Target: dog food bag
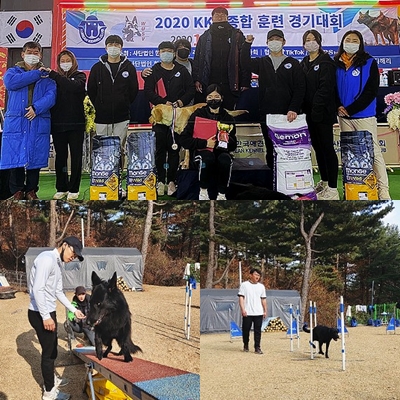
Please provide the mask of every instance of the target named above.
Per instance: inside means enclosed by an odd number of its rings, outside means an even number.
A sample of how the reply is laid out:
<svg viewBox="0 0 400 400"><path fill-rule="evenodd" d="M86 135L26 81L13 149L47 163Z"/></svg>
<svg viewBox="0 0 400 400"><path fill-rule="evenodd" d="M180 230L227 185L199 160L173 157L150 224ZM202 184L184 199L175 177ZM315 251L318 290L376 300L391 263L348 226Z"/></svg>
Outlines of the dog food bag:
<svg viewBox="0 0 400 400"><path fill-rule="evenodd" d="M117 136L99 136L97 135L93 137L92 148L92 164L90 182L90 200L118 200L121 189L120 166L120 138Z"/></svg>
<svg viewBox="0 0 400 400"><path fill-rule="evenodd" d="M316 195L313 188L314 184L311 157L311 140L304 114L300 115L292 122L287 122L287 115L268 114L266 121L269 136L272 140L274 151L274 168L273 185L275 190L295 198L304 197L311 200L317 200Z"/></svg>
<svg viewBox="0 0 400 400"><path fill-rule="evenodd" d="M378 200L377 181L376 177L373 171L374 157L373 143L372 134L368 131L356 131L352 132L341 132L341 155L344 191L344 198L347 200Z"/></svg>
<svg viewBox="0 0 400 400"><path fill-rule="evenodd" d="M128 157L127 174L127 200L157 200L156 190L155 155L155 139L154 132L150 131L134 131L127 138Z"/></svg>

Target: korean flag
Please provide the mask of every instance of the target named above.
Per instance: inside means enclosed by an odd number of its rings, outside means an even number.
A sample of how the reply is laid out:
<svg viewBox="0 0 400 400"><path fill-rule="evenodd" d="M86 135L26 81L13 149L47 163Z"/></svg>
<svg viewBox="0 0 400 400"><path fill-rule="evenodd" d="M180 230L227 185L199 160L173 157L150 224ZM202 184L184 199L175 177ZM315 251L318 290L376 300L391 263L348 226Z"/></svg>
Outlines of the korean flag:
<svg viewBox="0 0 400 400"><path fill-rule="evenodd" d="M20 48L27 42L31 41L38 42L43 47L51 47L52 27L52 15L51 11L30 11L16 12L0 12L0 46L11 48Z"/></svg>

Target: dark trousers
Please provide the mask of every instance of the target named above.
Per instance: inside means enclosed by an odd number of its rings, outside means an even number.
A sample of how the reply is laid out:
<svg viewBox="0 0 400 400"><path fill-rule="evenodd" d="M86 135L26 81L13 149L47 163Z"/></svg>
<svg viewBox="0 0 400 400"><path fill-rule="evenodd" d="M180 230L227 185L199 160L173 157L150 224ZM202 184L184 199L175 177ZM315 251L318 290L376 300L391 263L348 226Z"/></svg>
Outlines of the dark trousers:
<svg viewBox="0 0 400 400"><path fill-rule="evenodd" d="M157 170L158 182L165 183L167 177L167 183L176 181L176 174L179 166L179 135L175 133L174 136L175 142L178 146L177 150L172 149L173 142L174 143L170 127L165 125L157 124L152 127L155 134L156 144L155 162Z"/></svg>
<svg viewBox="0 0 400 400"><path fill-rule="evenodd" d="M28 192L33 191L37 192L39 188L38 186L39 182L39 177L40 169L27 169L26 171L24 167L20 167L18 168L14 168L10 170L10 179L9 183L10 191L12 195L19 191Z"/></svg>
<svg viewBox="0 0 400 400"><path fill-rule="evenodd" d="M250 330L253 323L254 323L254 345L255 349L260 348L261 336L261 328L263 319L263 315L259 315L261 316L251 316L243 317L242 330L243 340L244 346L248 346L249 342Z"/></svg>
<svg viewBox="0 0 400 400"><path fill-rule="evenodd" d="M274 169L274 161L273 144L268 134L268 129L265 121L260 123L265 144L266 148L266 162L269 168L272 170Z"/></svg>
<svg viewBox="0 0 400 400"><path fill-rule="evenodd" d="M209 188L210 181L216 178L217 184L217 188L219 193L225 194L230 181L232 164L232 159L228 152L223 152L221 153L213 151L215 152L205 150L201 151L197 151L197 155L201 156L200 175L200 188Z"/></svg>
<svg viewBox="0 0 400 400"><path fill-rule="evenodd" d="M41 366L42 374L46 391L51 391L54 386L54 363L57 356L57 329L53 332L44 329L43 320L39 312L28 310L28 318L31 325L35 330L42 350L41 361ZM56 311L50 313L51 318L54 320L57 327Z"/></svg>
<svg viewBox="0 0 400 400"><path fill-rule="evenodd" d="M79 333L84 333L87 338L90 342L92 346L95 346L95 335L94 330L92 330L88 327L87 326L83 326L83 323L78 323L74 321L68 321L74 332Z"/></svg>
<svg viewBox="0 0 400 400"><path fill-rule="evenodd" d="M69 131L56 133L52 135L56 155L55 156L56 182L56 188L58 192L65 192L78 193L80 186L82 170L82 159L83 151L84 131L82 130L73 130ZM71 159L71 174L69 179L68 175L68 168L67 164L68 156L68 148L69 148Z"/></svg>
<svg viewBox="0 0 400 400"><path fill-rule="evenodd" d="M319 170L320 170L321 180L328 182L329 187L333 188L337 188L338 168L338 160L333 144L333 128L332 124L325 124L312 122L310 118L307 118L307 122L312 144L314 149Z"/></svg>

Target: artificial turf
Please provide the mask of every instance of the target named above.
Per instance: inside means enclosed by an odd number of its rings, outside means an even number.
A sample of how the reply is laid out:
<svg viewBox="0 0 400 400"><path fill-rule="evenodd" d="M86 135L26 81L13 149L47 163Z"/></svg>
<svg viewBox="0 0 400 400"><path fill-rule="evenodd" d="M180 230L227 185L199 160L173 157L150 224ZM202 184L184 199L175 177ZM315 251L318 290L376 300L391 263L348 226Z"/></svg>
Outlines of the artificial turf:
<svg viewBox="0 0 400 400"><path fill-rule="evenodd" d="M43 172L40 177L38 197L42 200L51 200L56 191L55 186L55 173ZM396 168L391 171L388 170L389 181L391 198L394 200L400 200L400 168ZM82 175L79 200L88 201L89 199L90 176L87 173ZM343 188L341 171L339 171L338 184L338 188L341 200L343 197ZM314 176L314 181L317 182L321 179L317 172ZM174 199L174 197L165 196L160 197L163 199ZM124 179L122 182L122 187L127 184Z"/></svg>

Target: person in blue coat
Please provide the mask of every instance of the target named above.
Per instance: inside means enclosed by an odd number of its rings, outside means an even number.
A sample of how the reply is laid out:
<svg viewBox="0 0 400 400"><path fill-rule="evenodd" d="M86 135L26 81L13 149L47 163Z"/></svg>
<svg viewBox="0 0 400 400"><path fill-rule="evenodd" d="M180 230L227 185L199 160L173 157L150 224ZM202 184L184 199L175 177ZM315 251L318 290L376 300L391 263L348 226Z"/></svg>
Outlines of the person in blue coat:
<svg viewBox="0 0 400 400"><path fill-rule="evenodd" d="M14 200L33 200L38 199L37 195L40 169L47 166L50 146L50 133L51 125L50 110L56 101L56 83L50 79L41 61L42 55L42 49L39 43L33 42L27 42L23 47L21 54L23 60L7 70L4 76L4 84L8 94L1 146L0 161L0 169L10 169L10 191Z"/></svg>

